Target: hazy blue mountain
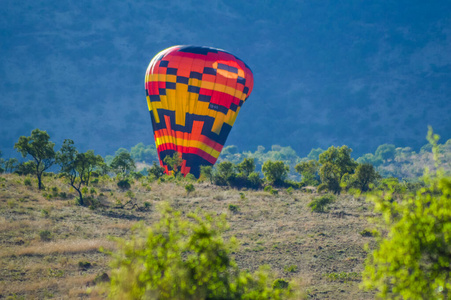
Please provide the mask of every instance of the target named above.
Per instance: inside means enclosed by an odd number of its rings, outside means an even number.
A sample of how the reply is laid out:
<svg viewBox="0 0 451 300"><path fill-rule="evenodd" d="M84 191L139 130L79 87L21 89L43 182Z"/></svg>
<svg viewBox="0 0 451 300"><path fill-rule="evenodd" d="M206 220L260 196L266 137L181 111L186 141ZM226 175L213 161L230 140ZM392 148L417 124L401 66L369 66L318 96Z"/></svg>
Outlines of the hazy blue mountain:
<svg viewBox="0 0 451 300"><path fill-rule="evenodd" d="M243 59L253 69L255 81L254 91L240 113L227 143L236 145L242 150L255 150L258 145L268 147L273 144L290 145L301 155L305 155L313 148L347 144L358 154L374 151L378 145L386 143L417 148L426 143L427 125L431 125L445 140L451 138L451 2L447 1L246 1L126 1L112 0L86 1L2 0L0 12L0 147L5 157L14 152L12 148L20 135L29 135L34 127L47 131L59 146L65 138L72 138L82 150L95 149L98 154L110 154L120 147L128 148L140 142L152 144L153 136L144 93L144 74L150 59L162 49L179 44L205 45L224 49Z"/></svg>

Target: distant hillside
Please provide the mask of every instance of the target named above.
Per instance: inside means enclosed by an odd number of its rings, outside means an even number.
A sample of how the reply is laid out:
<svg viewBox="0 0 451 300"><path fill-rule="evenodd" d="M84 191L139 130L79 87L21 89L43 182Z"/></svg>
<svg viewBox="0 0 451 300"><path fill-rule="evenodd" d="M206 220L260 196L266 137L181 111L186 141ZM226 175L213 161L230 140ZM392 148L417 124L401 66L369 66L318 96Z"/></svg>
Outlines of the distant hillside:
<svg viewBox="0 0 451 300"><path fill-rule="evenodd" d="M319 147L325 149L331 145L350 145L357 157L373 151L384 142L410 148L418 152L423 143L427 125L431 125L447 139L451 137L450 105L451 85L451 23L449 18L450 4L446 1L426 3L419 1L338 2L294 1L286 2L268 1L260 3L237 1L140 1L126 2L117 0L88 2L28 0L3 0L0 15L0 77L0 148L6 157L14 154L13 146L18 136L27 135L35 128L46 129L58 144L68 137L74 140L83 150L94 149L101 155L110 154L120 147L130 148L140 142L148 144L154 140L144 92L144 74L150 59L159 51L173 45L186 44L213 46L230 51L245 61L254 72L255 84L254 91L240 113L228 141L228 145L236 145L243 151L254 151L260 144L268 149L275 144L292 147L300 156L306 156L310 149Z"/></svg>

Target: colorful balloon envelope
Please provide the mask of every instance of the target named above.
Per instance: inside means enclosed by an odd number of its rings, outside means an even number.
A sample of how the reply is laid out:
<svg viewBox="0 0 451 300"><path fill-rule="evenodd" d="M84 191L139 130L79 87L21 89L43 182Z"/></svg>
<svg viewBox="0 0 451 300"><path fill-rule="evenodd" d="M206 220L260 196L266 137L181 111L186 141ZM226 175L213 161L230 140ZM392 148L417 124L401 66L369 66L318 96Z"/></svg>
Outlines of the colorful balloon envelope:
<svg viewBox="0 0 451 300"><path fill-rule="evenodd" d="M177 151L183 159L180 171L184 175L190 173L199 178L200 173L200 166L214 165L232 128L241 107L251 93L253 86L253 74L249 67L241 60L235 56L223 50L208 47L188 46L174 46L160 52L152 59L146 71L145 82L146 96L154 132L155 141L159 156L160 163L169 174L173 167L165 165L164 158L168 155L172 157Z"/></svg>

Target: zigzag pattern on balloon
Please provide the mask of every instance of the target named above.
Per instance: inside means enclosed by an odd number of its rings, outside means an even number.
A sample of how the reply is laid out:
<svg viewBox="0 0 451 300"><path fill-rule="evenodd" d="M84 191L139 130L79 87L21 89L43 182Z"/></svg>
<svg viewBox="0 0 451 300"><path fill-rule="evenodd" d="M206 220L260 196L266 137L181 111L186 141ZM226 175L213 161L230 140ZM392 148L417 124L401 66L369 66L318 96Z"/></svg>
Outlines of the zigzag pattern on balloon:
<svg viewBox="0 0 451 300"><path fill-rule="evenodd" d="M182 46L175 46L162 51L153 58L146 72L145 84L148 107L151 115L156 145L159 153L160 163L169 172L163 161L166 155L172 155L176 151L181 153L183 160L182 171L184 175L191 173L198 177L200 165L213 165L216 161L240 109L252 91L253 83L252 72L246 64L231 54L218 49L204 47Z"/></svg>

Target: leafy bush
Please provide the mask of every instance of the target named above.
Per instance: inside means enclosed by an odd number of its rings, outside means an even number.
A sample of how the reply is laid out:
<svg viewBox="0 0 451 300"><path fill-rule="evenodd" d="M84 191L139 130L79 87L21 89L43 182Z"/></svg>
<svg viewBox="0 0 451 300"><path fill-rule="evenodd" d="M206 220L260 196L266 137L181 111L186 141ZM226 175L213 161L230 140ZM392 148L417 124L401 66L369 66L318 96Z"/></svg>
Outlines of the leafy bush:
<svg viewBox="0 0 451 300"><path fill-rule="evenodd" d="M288 265L290 266L285 266L284 269L285 272L289 273L293 273L297 272L299 268L298 267L297 265Z"/></svg>
<svg viewBox="0 0 451 300"><path fill-rule="evenodd" d="M130 188L131 186L129 179L123 179L119 181L118 180L117 186L122 189L125 190Z"/></svg>
<svg viewBox="0 0 451 300"><path fill-rule="evenodd" d="M51 232L48 230L43 230L39 232L39 234L41 241L50 241L51 239Z"/></svg>
<svg viewBox="0 0 451 300"><path fill-rule="evenodd" d="M228 208L232 213L236 213L239 212L239 207L238 205L230 204L229 204Z"/></svg>
<svg viewBox="0 0 451 300"><path fill-rule="evenodd" d="M153 176L153 178L157 180L164 175L165 169L162 167L157 165L155 161L154 161L152 166L148 169L148 174L152 176Z"/></svg>
<svg viewBox="0 0 451 300"><path fill-rule="evenodd" d="M314 212L325 212L327 208L327 206L335 200L335 196L331 194L327 194L317 197L316 197L309 203L309 207L311 207L311 211Z"/></svg>
<svg viewBox="0 0 451 300"><path fill-rule="evenodd" d="M444 175L443 171L439 169L435 174L425 174L424 179L425 186L413 194L405 194L395 201L395 191L376 193L369 198L374 204L375 214L382 216L376 220L381 227L389 232L386 236L380 238L378 246L367 258L363 275L363 286L367 289L378 289L380 298L425 299L447 299L451 290L450 270L451 260L451 177ZM439 166L438 157L438 136L433 134L431 128L428 133L428 139L431 144L437 168Z"/></svg>
<svg viewBox="0 0 451 300"><path fill-rule="evenodd" d="M280 278L281 279L276 279L273 283L273 288L276 289L287 289L289 286L289 282L284 279Z"/></svg>
<svg viewBox="0 0 451 300"><path fill-rule="evenodd" d="M25 178L24 181L24 185L27 186L31 186L32 185L31 180L30 178Z"/></svg>
<svg viewBox="0 0 451 300"><path fill-rule="evenodd" d="M224 214L216 218L209 214L189 213L186 218L182 218L182 214L165 205L161 210L161 220L149 228L145 228L142 223L135 229L130 241L118 239L120 247L118 252L112 253L113 257L110 290L110 297L117 299L141 299L146 298L157 299L288 299L294 294L286 283L279 283L272 286L268 271L262 269L252 274L246 271L239 270L236 263L230 253L234 241L225 242L220 234L228 228Z"/></svg>
<svg viewBox="0 0 451 300"><path fill-rule="evenodd" d="M359 233L363 237L372 237L380 235L378 234L380 233L376 230L365 229Z"/></svg>
<svg viewBox="0 0 451 300"><path fill-rule="evenodd" d="M78 264L79 269L82 270L86 270L92 267L92 264L90 262L86 261L79 261Z"/></svg>

